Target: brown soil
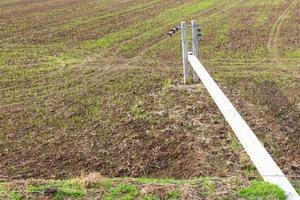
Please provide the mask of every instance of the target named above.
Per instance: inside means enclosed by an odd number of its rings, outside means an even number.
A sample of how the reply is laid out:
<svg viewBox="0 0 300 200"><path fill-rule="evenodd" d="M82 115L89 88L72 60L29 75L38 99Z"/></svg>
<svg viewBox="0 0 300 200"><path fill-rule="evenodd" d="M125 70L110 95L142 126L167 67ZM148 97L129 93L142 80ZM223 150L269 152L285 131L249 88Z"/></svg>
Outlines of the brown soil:
<svg viewBox="0 0 300 200"><path fill-rule="evenodd" d="M1 167L6 169L1 176L13 178L46 177L54 177L58 178L77 175L84 171L97 171L104 175L111 176L141 176L186 178L211 175L218 176L227 176L240 173L229 169L234 165L237 166L237 152L231 152L230 148L223 145L229 141L226 135L228 129L212 102L207 101L207 95L204 91L194 93L195 88L188 92L197 99L199 104L195 107L188 106L184 109L185 105L192 103L192 99L187 102L183 99L177 99L178 93L185 92L177 89L170 89L169 94L174 101L182 101L182 106L171 107L165 110L151 110L151 118L166 119L158 124L154 122L147 125L143 119L134 119L130 118L116 126L113 130L101 130L103 125L98 123L91 128L100 130L101 135L85 130L74 138L67 134L62 130L57 134L41 143L31 143L30 148L26 148L27 142L18 144L14 142L21 139L19 134L7 134L7 145L12 146L16 145L16 149L4 150L1 153L2 160ZM195 128L189 131L190 126Z"/></svg>
<svg viewBox="0 0 300 200"><path fill-rule="evenodd" d="M144 9L134 7L136 1L130 0L120 4L115 0L103 5L93 1L87 6L83 0L56 1L19 1L1 4L0 38L6 53L0 52L0 169L0 179L49 178L62 178L78 176L82 173L97 172L107 177L124 176L138 177L142 176L155 177L189 178L203 176L215 176L224 177L241 175L247 177L257 176L251 163L209 95L201 85L183 86L181 82L180 42L163 36L160 31L156 32L152 39L142 44L127 55L119 49L121 45L140 40L139 36L130 38L113 45L104 51L117 53L115 57L104 57L101 53L81 52L81 42L103 36L152 18L169 8L177 6L187 1L179 0L162 0L155 3L144 0L140 1ZM241 1L224 7L220 5L195 14L203 23L207 30L204 43L201 47L205 50L203 54L205 64L229 97L237 107L279 165L289 177L300 177L300 145L299 97L295 91L299 85L299 78L293 61L287 59L287 72L281 71L281 75L291 74L292 84L281 85L276 81L257 81L254 77L269 71L275 74L274 70L267 67L270 63L268 59L247 55L259 45L266 51L268 35L274 23L289 2L285 2L274 10L262 6L258 12L265 12L271 16L261 25L254 26L256 19L252 14L256 12L256 7L241 7L248 1ZM74 54L88 55L91 61L86 58L78 63L52 63L39 66L37 60L41 57L59 56L64 53L72 54L68 47L74 47ZM142 188L147 192L164 194L164 190L157 185ZM224 33L226 42L218 41L218 31L225 24L230 28ZM14 54L16 49L28 53L34 46L36 51L20 60L18 53ZM147 59L131 58L135 55L142 56L150 52L156 59ZM162 20L159 29L167 29L169 25ZM238 52L244 55L243 59L228 54ZM2 66L1 61L11 54L12 58ZM224 50L225 59L215 54ZM165 47L159 49L156 43ZM240 12L246 12L245 16L241 16ZM194 188L188 188L193 194ZM169 52L164 50L170 46Z"/></svg>

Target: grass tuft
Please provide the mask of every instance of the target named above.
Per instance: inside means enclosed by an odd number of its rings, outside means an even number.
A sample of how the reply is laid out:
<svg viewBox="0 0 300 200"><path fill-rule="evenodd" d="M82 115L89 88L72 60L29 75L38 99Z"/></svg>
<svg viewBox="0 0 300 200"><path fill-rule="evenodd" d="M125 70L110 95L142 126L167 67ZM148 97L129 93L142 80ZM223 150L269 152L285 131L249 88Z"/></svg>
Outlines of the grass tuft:
<svg viewBox="0 0 300 200"><path fill-rule="evenodd" d="M18 200L21 200L22 199L22 195L18 192L16 190L12 190L7 187L5 183L0 183L0 199Z"/></svg>
<svg viewBox="0 0 300 200"><path fill-rule="evenodd" d="M54 195L54 198L58 200L61 199L63 199L67 197L77 198L81 198L85 196L86 192L86 190L82 184L79 181L71 179L72 180L60 181L50 181L45 184L41 185L29 185L27 188L28 192L30 193L37 192L42 193L48 188L53 188L57 189L57 191Z"/></svg>
<svg viewBox="0 0 300 200"><path fill-rule="evenodd" d="M111 188L109 194L103 199L106 200L132 200L139 195L139 191L137 187L133 185L125 184L121 183L123 184L120 184L115 187Z"/></svg>
<svg viewBox="0 0 300 200"><path fill-rule="evenodd" d="M270 183L265 182L261 181L252 181L250 186L247 188L241 189L238 193L239 197L245 198L251 200L258 200L256 199L265 200L285 200L286 198L284 191L283 191L277 186Z"/></svg>

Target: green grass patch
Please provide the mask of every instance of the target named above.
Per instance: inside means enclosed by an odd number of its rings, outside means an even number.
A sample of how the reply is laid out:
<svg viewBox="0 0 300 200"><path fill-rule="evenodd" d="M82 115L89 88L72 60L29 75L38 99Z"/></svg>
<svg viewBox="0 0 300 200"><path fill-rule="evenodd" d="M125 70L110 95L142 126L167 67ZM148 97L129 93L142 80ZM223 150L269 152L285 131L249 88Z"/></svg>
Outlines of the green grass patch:
<svg viewBox="0 0 300 200"><path fill-rule="evenodd" d="M216 187L215 183L211 180L207 178L203 177L204 178L200 178L200 187L201 195L204 197L213 197L213 196L216 191Z"/></svg>
<svg viewBox="0 0 300 200"><path fill-rule="evenodd" d="M8 195L8 196L10 200L21 200L22 198L22 196L19 192L15 191L10 191Z"/></svg>
<svg viewBox="0 0 300 200"><path fill-rule="evenodd" d="M5 199L16 200L20 200L22 199L22 195L18 192L15 190L11 190L8 188L7 187L4 183L0 183L0 199Z"/></svg>
<svg viewBox="0 0 300 200"><path fill-rule="evenodd" d="M147 195L143 197L142 200L160 200L160 197L156 195Z"/></svg>
<svg viewBox="0 0 300 200"><path fill-rule="evenodd" d="M256 21L256 24L261 25L265 24L267 22L268 18L268 16L264 13L258 13Z"/></svg>
<svg viewBox="0 0 300 200"><path fill-rule="evenodd" d="M162 185L175 184L181 184L193 182L193 180L183 180L167 179L156 179L146 178L142 177L144 178L139 178L135 180L139 183L146 184L158 184Z"/></svg>
<svg viewBox="0 0 300 200"><path fill-rule="evenodd" d="M300 50L298 49L293 49L288 51L287 50L284 54L285 59L286 58L299 59L300 57Z"/></svg>
<svg viewBox="0 0 300 200"><path fill-rule="evenodd" d="M74 180L67 180L65 181L50 181L43 185L29 185L27 189L29 193L36 192L38 192L43 193L45 189L49 188L53 188L57 189L57 191L54 195L54 198L58 200L61 199L68 197L77 198L79 199L85 196L86 192L86 190L82 184L78 181Z"/></svg>
<svg viewBox="0 0 300 200"><path fill-rule="evenodd" d="M240 143L236 137L232 132L229 132L227 135L229 141L230 141L229 145L232 150L237 153L241 151L243 149Z"/></svg>
<svg viewBox="0 0 300 200"><path fill-rule="evenodd" d="M181 18L187 17L195 13L205 9L217 3L217 1L211 0L205 0L198 3L193 2L174 8L165 10L165 11L153 18L149 20L145 21L141 24L138 24L133 27L129 27L126 29L119 32L115 32L107 35L102 38L95 40L88 41L82 45L87 49L91 49L98 48L103 49L108 48L120 42L139 35L139 34L143 34L143 38L147 39L152 36L154 32L158 30L160 32L165 29L160 24L164 23L170 24L178 22ZM122 47L122 51L133 49L137 49L137 45L132 43L128 43L128 44ZM153 30L156 26L157 27L153 32L148 30ZM133 41L136 42L138 41Z"/></svg>
<svg viewBox="0 0 300 200"><path fill-rule="evenodd" d="M136 186L128 184L124 184L122 183L123 184L118 184L117 186L110 189L109 194L103 199L106 200L132 200L138 197L139 193L140 193L138 188Z"/></svg>
<svg viewBox="0 0 300 200"><path fill-rule="evenodd" d="M139 101L130 107L130 114L134 120L141 120L149 122L149 121L151 118L151 116L146 110L143 100L139 100Z"/></svg>
<svg viewBox="0 0 300 200"><path fill-rule="evenodd" d="M0 57L0 66L5 64L4 59Z"/></svg>
<svg viewBox="0 0 300 200"><path fill-rule="evenodd" d="M258 200L256 199L265 200L285 200L286 198L284 191L283 191L277 186L270 183L265 182L261 181L252 181L249 187L247 188L242 189L238 192L238 196L244 198L251 200Z"/></svg>
<svg viewBox="0 0 300 200"><path fill-rule="evenodd" d="M61 53L59 56L55 57L54 56L50 57L49 58L49 62L52 64L58 65L65 64L77 64L83 61L80 59L76 59L76 56L69 53Z"/></svg>
<svg viewBox="0 0 300 200"><path fill-rule="evenodd" d="M163 89L169 89L172 85L172 80L173 79L169 78L165 80L164 79L163 85Z"/></svg>
<svg viewBox="0 0 300 200"><path fill-rule="evenodd" d="M167 199L171 200L175 200L179 198L180 196L180 192L176 190L172 190L174 191L170 191L168 194L168 195L169 198Z"/></svg>

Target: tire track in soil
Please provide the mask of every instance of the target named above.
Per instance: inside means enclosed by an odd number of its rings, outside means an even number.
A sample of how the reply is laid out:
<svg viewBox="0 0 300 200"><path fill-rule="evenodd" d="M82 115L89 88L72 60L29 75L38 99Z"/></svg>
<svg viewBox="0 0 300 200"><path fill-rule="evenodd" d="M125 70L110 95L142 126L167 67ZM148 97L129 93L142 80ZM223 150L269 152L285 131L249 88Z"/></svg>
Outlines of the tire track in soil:
<svg viewBox="0 0 300 200"><path fill-rule="evenodd" d="M296 6L298 2L299 1L295 0L290 3L290 4L280 15L277 19L271 30L268 41L267 46L267 48L271 56L275 63L280 63L280 61L278 49L278 42L280 35L280 31L284 22L290 13Z"/></svg>

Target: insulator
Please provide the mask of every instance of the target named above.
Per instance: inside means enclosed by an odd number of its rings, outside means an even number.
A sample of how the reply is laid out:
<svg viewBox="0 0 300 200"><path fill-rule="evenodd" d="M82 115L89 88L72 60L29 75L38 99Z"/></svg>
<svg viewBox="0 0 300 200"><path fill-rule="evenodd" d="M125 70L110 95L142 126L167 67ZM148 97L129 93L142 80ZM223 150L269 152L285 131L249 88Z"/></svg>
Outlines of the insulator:
<svg viewBox="0 0 300 200"><path fill-rule="evenodd" d="M172 32L168 32L167 35L171 37L173 36L173 33Z"/></svg>
<svg viewBox="0 0 300 200"><path fill-rule="evenodd" d="M176 33L176 29L174 28L170 29L170 31L173 31L171 32Z"/></svg>

